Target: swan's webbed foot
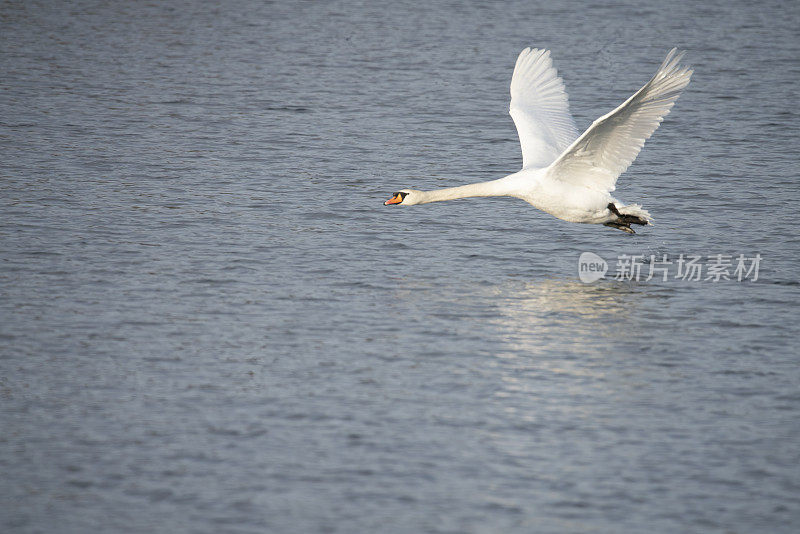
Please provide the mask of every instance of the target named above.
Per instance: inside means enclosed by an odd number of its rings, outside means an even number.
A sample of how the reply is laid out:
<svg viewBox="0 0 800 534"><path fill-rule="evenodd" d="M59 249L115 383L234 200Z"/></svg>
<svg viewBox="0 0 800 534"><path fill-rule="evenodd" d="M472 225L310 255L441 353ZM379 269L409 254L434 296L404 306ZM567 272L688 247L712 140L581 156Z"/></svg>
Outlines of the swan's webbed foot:
<svg viewBox="0 0 800 534"><path fill-rule="evenodd" d="M627 230L620 228L620 230L628 231L633 234L637 233L631 230L631 224L637 224L641 226L646 226L650 223L644 217L640 217L637 215L629 215L626 213L620 213L620 212L612 201L608 206L609 211L618 217L618 219L609 223L603 223L607 226L614 226L616 229L618 224L619 225L627 227Z"/></svg>
<svg viewBox="0 0 800 534"><path fill-rule="evenodd" d="M609 227L616 228L630 234L635 234L634 230L630 228L630 222L625 223L621 221L616 221L603 223L604 225Z"/></svg>

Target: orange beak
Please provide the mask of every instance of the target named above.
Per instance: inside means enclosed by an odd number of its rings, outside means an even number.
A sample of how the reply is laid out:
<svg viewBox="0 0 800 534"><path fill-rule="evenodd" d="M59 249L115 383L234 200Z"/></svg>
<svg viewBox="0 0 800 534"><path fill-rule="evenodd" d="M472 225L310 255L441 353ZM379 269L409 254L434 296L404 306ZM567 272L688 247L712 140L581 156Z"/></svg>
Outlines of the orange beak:
<svg viewBox="0 0 800 534"><path fill-rule="evenodd" d="M401 203L403 201L403 197L399 194L396 195L390 199L384 202L384 205L388 205L397 204Z"/></svg>

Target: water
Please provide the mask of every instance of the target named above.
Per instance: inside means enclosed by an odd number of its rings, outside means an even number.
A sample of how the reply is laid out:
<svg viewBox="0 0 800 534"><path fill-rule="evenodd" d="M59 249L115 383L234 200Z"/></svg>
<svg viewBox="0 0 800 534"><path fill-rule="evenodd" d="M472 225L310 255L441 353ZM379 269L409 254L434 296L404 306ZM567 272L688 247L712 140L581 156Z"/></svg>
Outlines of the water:
<svg viewBox="0 0 800 534"><path fill-rule="evenodd" d="M797 4L564 4L270 3L241 1L218 7L200 3L10 2L0 7L0 181L2 212L0 223L0 523L4 532L734 532L796 532L800 524L800 407L798 355L797 176L799 41ZM527 45L552 48L580 129L621 102L646 81L671 46L682 46L696 71L692 84L619 185L619 198L644 204L657 222L633 237L604 227L567 224L511 199L476 199L402 209L381 206L390 193L402 187L434 188L492 179L518 170L521 158L508 107L508 86L516 54ZM575 263L584 250L612 260L620 254L762 254L758 281L579 282Z"/></svg>

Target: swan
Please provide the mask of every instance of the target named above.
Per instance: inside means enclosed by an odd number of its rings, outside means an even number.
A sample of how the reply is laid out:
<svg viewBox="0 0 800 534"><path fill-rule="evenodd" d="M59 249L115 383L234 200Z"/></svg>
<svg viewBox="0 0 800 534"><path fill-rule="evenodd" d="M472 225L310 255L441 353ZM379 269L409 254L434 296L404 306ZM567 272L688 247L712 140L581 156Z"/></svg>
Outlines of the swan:
<svg viewBox="0 0 800 534"><path fill-rule="evenodd" d="M519 55L512 75L510 113L518 132L522 153L522 170L505 177L490 181L431 191L404 189L397 191L383 204L406 206L470 197L508 196L522 199L537 208L565 221L577 223L601 224L633 234L630 224L651 225L651 215L638 204L625 204L612 196L618 178L634 160L647 140L657 128L689 82L693 71L680 63L685 52L672 48L651 80L617 108L598 119L580 136L570 110L563 82L552 63L549 50L526 48Z"/></svg>

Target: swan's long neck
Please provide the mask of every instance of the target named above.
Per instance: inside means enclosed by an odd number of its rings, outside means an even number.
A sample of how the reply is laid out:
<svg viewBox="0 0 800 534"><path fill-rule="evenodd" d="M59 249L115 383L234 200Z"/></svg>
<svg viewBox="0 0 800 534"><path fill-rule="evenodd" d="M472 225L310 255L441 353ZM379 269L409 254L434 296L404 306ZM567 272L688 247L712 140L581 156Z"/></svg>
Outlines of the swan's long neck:
<svg viewBox="0 0 800 534"><path fill-rule="evenodd" d="M462 186L422 192L422 197L418 204L443 201L463 198L476 197L513 196L516 189L509 176L501 179L491 181L472 184Z"/></svg>

